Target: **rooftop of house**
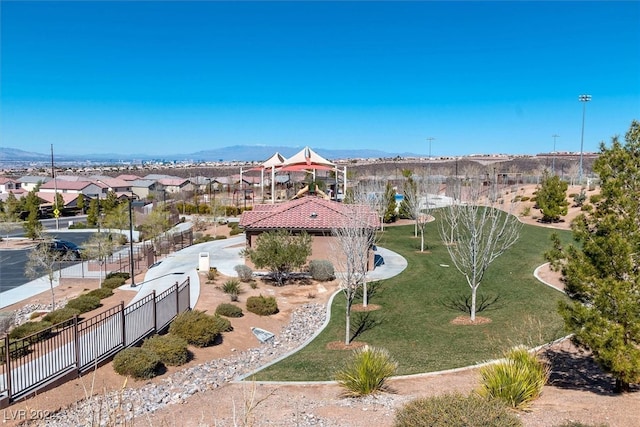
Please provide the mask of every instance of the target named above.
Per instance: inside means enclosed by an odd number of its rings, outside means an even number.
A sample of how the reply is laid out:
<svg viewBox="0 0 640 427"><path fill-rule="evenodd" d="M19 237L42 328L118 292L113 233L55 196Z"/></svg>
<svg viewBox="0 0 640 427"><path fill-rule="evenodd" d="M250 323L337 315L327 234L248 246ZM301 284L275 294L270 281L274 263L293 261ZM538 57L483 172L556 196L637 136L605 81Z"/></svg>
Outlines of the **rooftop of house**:
<svg viewBox="0 0 640 427"><path fill-rule="evenodd" d="M371 228L377 228L380 224L378 215L367 206L363 205L351 205L324 199L324 198L311 195L279 204L259 204L254 206L253 210L243 212L239 225L247 230L282 229L280 228L307 230L329 230L343 226L354 218L359 217Z"/></svg>

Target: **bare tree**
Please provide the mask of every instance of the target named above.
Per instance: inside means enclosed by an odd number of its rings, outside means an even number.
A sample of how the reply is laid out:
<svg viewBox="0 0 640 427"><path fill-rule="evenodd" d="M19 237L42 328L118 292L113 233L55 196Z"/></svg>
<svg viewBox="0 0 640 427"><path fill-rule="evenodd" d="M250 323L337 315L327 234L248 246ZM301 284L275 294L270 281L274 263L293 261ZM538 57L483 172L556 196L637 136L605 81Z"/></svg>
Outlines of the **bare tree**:
<svg viewBox="0 0 640 427"><path fill-rule="evenodd" d="M113 254L115 248L116 242L114 242L113 237L110 233L94 233L91 237L88 242L83 245L84 247L83 257L89 259L97 259L100 267L99 281L101 284L103 278L102 274L107 258ZM105 276L106 274L106 267L105 269Z"/></svg>
<svg viewBox="0 0 640 427"><path fill-rule="evenodd" d="M371 210L377 213L378 217L380 218L381 230L384 231L384 216L390 201L386 198L386 193L387 179L374 179L372 180L360 181L358 185L354 190L353 194L354 204L363 204L369 206Z"/></svg>
<svg viewBox="0 0 640 427"><path fill-rule="evenodd" d="M369 264L369 254L375 242L377 228L380 223L376 212L372 211L369 206L362 204L343 204L345 215L341 224L332 230L333 237L332 246L335 255L336 265L341 281L340 285L346 300L346 319L345 342L347 346L350 342L350 317L353 301L359 288L363 287L363 307L368 305L367 299L366 276Z"/></svg>
<svg viewBox="0 0 640 427"><path fill-rule="evenodd" d="M516 242L522 225L513 214L497 209L491 197L480 199L480 185L475 183L468 186L469 197L467 202L454 201L451 205L443 209L440 227L440 235L447 248L454 265L465 277L472 293L471 321L475 321L476 303L476 295L485 273L491 263Z"/></svg>
<svg viewBox="0 0 640 427"><path fill-rule="evenodd" d="M41 233L39 233L35 239L39 241L27 255L27 261L25 265L25 275L30 279L34 280L44 276L48 279L51 291L52 303L51 310L56 310L55 301L54 284L60 277L59 267L61 262L71 259L70 254L64 254L60 251L52 250L53 239Z"/></svg>

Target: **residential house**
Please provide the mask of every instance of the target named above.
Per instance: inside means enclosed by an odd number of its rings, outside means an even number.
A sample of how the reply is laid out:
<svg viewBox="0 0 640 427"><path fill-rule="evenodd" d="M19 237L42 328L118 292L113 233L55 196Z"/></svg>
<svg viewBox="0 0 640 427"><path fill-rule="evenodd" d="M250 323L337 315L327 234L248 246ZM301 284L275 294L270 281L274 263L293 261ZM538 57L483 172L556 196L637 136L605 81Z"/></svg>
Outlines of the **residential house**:
<svg viewBox="0 0 640 427"><path fill-rule="evenodd" d="M0 194L7 194L16 190L20 188L20 183L16 180L9 178L0 176Z"/></svg>
<svg viewBox="0 0 640 427"><path fill-rule="evenodd" d="M40 192L45 193L53 193L57 192L63 194L67 193L74 194L83 194L83 195L91 198L98 197L102 198L106 193L107 187L91 181L75 181L61 180L56 178L55 180L50 180L40 186Z"/></svg>
<svg viewBox="0 0 640 427"><path fill-rule="evenodd" d="M28 175L20 178L17 181L22 189L27 192L33 191L38 185L41 185L51 180L51 177L41 176L34 176Z"/></svg>
<svg viewBox="0 0 640 427"><path fill-rule="evenodd" d="M177 194L183 192L193 191L193 186L188 179L182 178L163 178L156 181L166 193Z"/></svg>
<svg viewBox="0 0 640 427"><path fill-rule="evenodd" d="M158 200L163 200L167 197L161 186L159 186L155 180L138 179L130 182L131 190L139 199L147 199L152 198Z"/></svg>

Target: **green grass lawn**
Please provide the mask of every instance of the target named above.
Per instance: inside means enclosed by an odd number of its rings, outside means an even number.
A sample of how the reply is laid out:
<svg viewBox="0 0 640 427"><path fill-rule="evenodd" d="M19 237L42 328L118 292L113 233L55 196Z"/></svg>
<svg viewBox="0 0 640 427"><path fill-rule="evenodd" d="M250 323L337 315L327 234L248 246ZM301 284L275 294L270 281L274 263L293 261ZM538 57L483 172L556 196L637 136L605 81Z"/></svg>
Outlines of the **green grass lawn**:
<svg viewBox="0 0 640 427"><path fill-rule="evenodd" d="M379 283L368 303L382 306L379 310L367 314L352 312L352 327L366 321L370 326L354 339L385 349L398 361L398 375L414 374L466 366L498 357L503 350L517 344L538 345L563 335L562 321L556 310L558 300L564 298L563 294L537 281L533 276L534 269L544 262L543 253L550 248L551 229L524 225L518 242L490 266L478 291L478 297L499 298L496 302L476 315L492 319L490 323L470 326L452 324L450 320L466 314L451 307L451 302L471 295L465 279L453 265L446 248L440 240L435 223L429 223L425 234L429 252L419 253L420 240L413 237L413 226L386 227L378 244L407 258L408 268L398 276ZM316 380L331 380L335 371L350 354L350 350L327 350L327 344L333 341L344 341L345 329L345 300L341 292L333 301L330 324L318 337L302 350L280 362L258 373L253 379L289 381ZM558 232L563 240L571 239L571 232Z"/></svg>

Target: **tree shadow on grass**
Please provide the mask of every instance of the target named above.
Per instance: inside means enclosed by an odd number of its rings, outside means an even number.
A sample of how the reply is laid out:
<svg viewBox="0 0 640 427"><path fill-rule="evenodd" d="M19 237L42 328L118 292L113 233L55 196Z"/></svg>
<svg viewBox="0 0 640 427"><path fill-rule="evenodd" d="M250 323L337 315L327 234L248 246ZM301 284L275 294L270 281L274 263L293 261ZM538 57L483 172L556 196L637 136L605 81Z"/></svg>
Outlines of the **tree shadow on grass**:
<svg viewBox="0 0 640 427"><path fill-rule="evenodd" d="M377 326L383 323L384 320L382 316L375 312L371 311L365 312L356 312L352 314L351 325L351 341L353 341L365 332L372 329Z"/></svg>
<svg viewBox="0 0 640 427"><path fill-rule="evenodd" d="M471 314L471 310L472 302L471 295L458 295L456 296L440 300L440 303L445 307L453 310L460 311L467 314ZM499 295L491 296L481 295L477 295L476 306L476 313L490 310L494 310L502 307L502 304L499 303L500 297Z"/></svg>
<svg viewBox="0 0 640 427"><path fill-rule="evenodd" d="M367 292L368 302L371 302L374 297L382 295L384 288L381 281L372 281L367 283ZM364 292L363 287L358 287L355 293L354 300L362 300L363 294Z"/></svg>

